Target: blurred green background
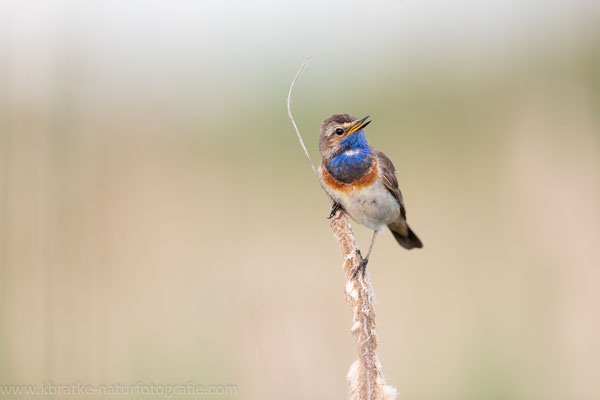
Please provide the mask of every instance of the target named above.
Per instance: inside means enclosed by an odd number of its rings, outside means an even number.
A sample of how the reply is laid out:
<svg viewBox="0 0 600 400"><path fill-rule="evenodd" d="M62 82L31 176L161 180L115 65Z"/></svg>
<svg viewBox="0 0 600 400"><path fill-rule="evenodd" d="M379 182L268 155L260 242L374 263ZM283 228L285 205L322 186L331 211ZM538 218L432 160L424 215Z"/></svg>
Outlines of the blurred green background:
<svg viewBox="0 0 600 400"><path fill-rule="evenodd" d="M318 160L317 138L321 121L336 112L374 119L366 133L371 145L385 151L395 163L411 225L426 244L422 251L404 251L388 233L379 238L368 268L377 297L378 351L387 381L398 388L400 400L591 399L600 397L600 6L597 0L315 2L311 1L4 1L0 3L0 383L167 383L236 384L239 399L338 399L346 397L345 375L357 352L350 333L351 313L344 301L341 251L328 225L329 204L304 158L286 115L285 100L291 79L305 57L314 56L295 88L293 110L313 159ZM358 242L367 245L371 232L355 225Z"/></svg>

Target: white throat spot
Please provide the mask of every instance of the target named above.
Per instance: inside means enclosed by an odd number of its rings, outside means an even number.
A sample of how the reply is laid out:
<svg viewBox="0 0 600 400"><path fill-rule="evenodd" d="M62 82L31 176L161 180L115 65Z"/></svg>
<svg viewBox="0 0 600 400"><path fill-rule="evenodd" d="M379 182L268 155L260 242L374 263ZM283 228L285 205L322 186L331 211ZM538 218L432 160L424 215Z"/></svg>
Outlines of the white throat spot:
<svg viewBox="0 0 600 400"><path fill-rule="evenodd" d="M353 156L358 155L361 151L358 149L351 149L353 150L348 150L343 153L346 156Z"/></svg>

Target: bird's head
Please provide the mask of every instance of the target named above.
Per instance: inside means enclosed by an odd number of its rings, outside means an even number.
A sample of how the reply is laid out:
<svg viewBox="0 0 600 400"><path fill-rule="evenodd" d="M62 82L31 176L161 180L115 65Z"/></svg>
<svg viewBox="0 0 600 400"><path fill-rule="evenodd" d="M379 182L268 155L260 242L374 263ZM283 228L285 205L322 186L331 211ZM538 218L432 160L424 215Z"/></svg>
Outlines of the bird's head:
<svg viewBox="0 0 600 400"><path fill-rule="evenodd" d="M330 158L340 150L340 147L352 147L356 146L367 145L363 130L371 121L367 121L369 116L363 118L359 120L348 114L335 114L324 121L321 127L319 141L319 150L324 159Z"/></svg>

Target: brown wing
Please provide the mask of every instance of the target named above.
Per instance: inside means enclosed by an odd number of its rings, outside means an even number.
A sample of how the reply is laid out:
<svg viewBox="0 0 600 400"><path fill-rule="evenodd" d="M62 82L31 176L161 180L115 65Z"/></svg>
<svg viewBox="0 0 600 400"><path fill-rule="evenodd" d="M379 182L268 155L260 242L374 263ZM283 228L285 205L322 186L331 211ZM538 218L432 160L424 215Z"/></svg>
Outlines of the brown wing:
<svg viewBox="0 0 600 400"><path fill-rule="evenodd" d="M395 173L395 168L393 164L389 158L383 153L375 149L371 148L372 152L376 157L378 161L379 166L382 172L383 181L388 190L392 193L397 200L399 204L402 217L406 220L406 211L404 206L403 199L401 192L399 188L397 179Z"/></svg>

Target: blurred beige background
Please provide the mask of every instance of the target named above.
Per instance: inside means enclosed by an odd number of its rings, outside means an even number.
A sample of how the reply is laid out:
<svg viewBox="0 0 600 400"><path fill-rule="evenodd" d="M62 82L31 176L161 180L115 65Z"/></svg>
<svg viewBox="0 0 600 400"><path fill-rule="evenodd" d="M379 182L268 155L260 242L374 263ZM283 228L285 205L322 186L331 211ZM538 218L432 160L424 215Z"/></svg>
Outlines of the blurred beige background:
<svg viewBox="0 0 600 400"><path fill-rule="evenodd" d="M349 331L352 316L344 301L341 252L328 226L329 205L305 160L287 119L285 104L289 82L306 55L314 56L297 85L292 108L311 153L318 160L316 139L321 121L335 112L373 117L367 133L370 144L385 151L396 165L411 224L426 245L422 251L404 252L387 233L378 240L368 269L377 295L379 354L387 380L398 388L402 400L586 399L600 399L600 7L597 1L376 1L367 3L300 1L2 1L0 6L0 384L81 383L235 384L240 399L345 399L345 375L357 352ZM355 225L358 240L366 246L371 232Z"/></svg>

